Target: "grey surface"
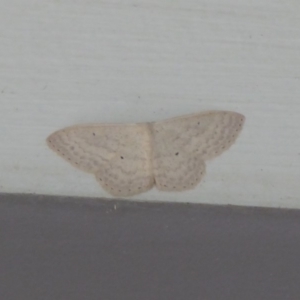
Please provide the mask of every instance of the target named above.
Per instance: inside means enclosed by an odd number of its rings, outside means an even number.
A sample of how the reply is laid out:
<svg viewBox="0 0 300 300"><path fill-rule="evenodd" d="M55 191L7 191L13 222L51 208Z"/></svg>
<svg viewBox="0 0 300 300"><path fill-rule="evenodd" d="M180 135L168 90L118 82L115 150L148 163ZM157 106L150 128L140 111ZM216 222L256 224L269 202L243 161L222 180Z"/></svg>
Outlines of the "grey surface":
<svg viewBox="0 0 300 300"><path fill-rule="evenodd" d="M160 299L235 300L300 299L300 211L182 204L142 203L132 203L124 201L111 201L39 196L0 195L0 299L63 300Z"/></svg>

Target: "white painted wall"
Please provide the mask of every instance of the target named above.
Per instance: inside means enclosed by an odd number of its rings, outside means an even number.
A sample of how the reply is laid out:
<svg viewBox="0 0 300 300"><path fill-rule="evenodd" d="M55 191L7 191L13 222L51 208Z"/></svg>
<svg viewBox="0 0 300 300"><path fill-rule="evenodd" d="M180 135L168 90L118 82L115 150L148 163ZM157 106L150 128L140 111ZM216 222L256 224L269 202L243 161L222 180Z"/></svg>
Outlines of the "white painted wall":
<svg viewBox="0 0 300 300"><path fill-rule="evenodd" d="M0 169L0 192L57 194L66 195L109 197L91 175L78 171L47 148L45 138L52 132L63 127L79 123L104 122L140 122L157 120L209 109L223 109L237 111L246 115L247 119L243 132L237 142L229 151L208 164L205 180L193 191L182 193L164 193L153 190L134 199L288 207L300 207L300 2L295 0L254 0L250 1L228 0L138 0L134 1L110 0L63 0L2 0L0 4Z"/></svg>

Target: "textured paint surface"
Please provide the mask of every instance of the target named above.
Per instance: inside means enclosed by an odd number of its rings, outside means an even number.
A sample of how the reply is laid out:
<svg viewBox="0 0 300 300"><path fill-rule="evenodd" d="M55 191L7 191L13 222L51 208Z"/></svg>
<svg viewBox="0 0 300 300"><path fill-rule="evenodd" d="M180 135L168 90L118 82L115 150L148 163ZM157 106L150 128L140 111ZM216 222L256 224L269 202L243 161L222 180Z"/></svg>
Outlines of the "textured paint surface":
<svg viewBox="0 0 300 300"><path fill-rule="evenodd" d="M235 141L242 129L245 117L239 113L223 111L210 111L201 113L179 117L160 122L135 124L100 124L72 126L53 133L47 139L48 146L74 166L86 172L94 174L102 187L113 196L126 197L142 193L150 189L155 185L161 191L180 191L192 189L199 183L205 174L205 161L218 156L230 147Z"/></svg>

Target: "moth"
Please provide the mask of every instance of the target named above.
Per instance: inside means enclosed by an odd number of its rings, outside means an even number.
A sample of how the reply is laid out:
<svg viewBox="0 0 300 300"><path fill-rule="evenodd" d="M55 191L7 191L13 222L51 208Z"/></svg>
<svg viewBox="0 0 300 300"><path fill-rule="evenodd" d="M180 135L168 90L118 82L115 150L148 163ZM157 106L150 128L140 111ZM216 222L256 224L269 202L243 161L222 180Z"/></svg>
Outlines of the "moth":
<svg viewBox="0 0 300 300"><path fill-rule="evenodd" d="M188 190L195 188L205 174L205 162L218 156L228 149L236 140L243 127L245 117L239 113L227 111L208 111L189 115L178 117L157 122L129 124L101 124L79 125L69 127L56 131L47 138L47 143L51 149L78 169L93 174L104 190L115 197L128 197L145 192L155 185L158 190L176 192Z"/></svg>

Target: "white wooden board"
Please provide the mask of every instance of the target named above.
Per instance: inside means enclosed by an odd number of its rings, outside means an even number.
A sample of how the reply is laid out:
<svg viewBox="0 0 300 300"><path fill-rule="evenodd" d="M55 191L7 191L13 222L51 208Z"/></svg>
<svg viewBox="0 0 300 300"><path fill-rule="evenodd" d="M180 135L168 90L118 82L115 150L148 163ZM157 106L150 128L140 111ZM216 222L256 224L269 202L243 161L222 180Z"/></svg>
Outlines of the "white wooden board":
<svg viewBox="0 0 300 300"><path fill-rule="evenodd" d="M292 0L281 1L267 0L240 1L166 0L114 1L2 0L0 7L0 192L34 193L102 197L109 197L99 186L94 177L75 169L49 150L45 143L45 138L54 131L63 127L80 123L103 122L138 122L153 121L195 112L214 109L233 110L244 114L247 118L243 132L233 147L223 155L208 164L206 177L196 189L182 193L165 193L154 190L133 198L137 200L174 201L300 208L300 33L299 2Z"/></svg>

